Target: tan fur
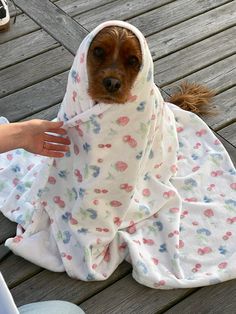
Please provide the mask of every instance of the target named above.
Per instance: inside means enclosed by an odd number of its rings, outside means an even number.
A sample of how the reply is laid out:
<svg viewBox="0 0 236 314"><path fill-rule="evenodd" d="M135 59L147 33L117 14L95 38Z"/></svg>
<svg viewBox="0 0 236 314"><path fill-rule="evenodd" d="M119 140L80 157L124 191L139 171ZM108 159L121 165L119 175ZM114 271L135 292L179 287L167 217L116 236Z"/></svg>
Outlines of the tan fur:
<svg viewBox="0 0 236 314"><path fill-rule="evenodd" d="M185 81L185 82L181 83L179 87L180 91L172 95L168 101L182 108L182 109L190 111L199 114L215 114L214 110L210 107L211 99L212 101L213 96L215 96L215 91L211 90L207 87L202 85Z"/></svg>

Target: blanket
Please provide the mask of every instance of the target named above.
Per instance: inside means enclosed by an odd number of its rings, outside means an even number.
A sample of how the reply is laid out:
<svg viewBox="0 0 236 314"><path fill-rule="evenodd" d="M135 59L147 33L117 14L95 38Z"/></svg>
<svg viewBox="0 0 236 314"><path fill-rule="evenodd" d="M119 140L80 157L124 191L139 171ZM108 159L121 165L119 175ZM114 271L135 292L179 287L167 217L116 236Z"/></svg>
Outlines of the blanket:
<svg viewBox="0 0 236 314"><path fill-rule="evenodd" d="M109 21L100 25L85 38L79 48L69 74L67 88L57 119L63 121L71 141L70 150L63 159L38 156L19 149L0 155L0 209L6 217L17 223L17 233L15 237L7 239L6 244L14 253L40 266L55 272L66 272L71 277L87 281L107 279L124 259L133 265L133 278L140 283L152 288L164 289L194 287L212 284L236 278L236 202L235 198L236 180L236 172L228 154L220 142L208 127L197 115L165 102L154 83L152 58L145 38L133 25L120 21ZM128 102L123 105L95 103L87 93L88 81L86 62L89 45L96 34L105 26L116 25L129 29L137 36L142 50L143 64L131 91Z"/></svg>

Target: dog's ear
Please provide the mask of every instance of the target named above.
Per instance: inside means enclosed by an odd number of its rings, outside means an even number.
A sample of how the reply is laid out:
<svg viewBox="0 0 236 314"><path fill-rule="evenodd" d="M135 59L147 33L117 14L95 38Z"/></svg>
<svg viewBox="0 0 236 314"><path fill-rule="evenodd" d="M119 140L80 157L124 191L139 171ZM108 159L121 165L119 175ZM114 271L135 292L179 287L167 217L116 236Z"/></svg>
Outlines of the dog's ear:
<svg viewBox="0 0 236 314"><path fill-rule="evenodd" d="M180 91L172 95L168 101L176 105L185 110L187 110L193 112L197 114L212 115L216 114L216 110L211 107L211 103L212 99L215 95L216 94L214 90L212 90L205 86L199 84L186 82L181 83L179 87Z"/></svg>

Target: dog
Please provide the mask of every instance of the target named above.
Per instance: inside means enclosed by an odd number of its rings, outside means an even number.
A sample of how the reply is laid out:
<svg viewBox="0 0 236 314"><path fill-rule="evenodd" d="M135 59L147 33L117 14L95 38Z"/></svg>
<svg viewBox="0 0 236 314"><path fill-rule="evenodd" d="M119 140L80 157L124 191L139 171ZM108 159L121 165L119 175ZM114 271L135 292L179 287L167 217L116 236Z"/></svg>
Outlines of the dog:
<svg viewBox="0 0 236 314"><path fill-rule="evenodd" d="M129 98L131 89L139 72L142 62L142 54L139 41L136 37L130 30L116 26L111 26L103 29L96 35L92 42L88 51L87 63L88 77L88 93L96 104L100 102L114 104L125 104ZM202 85L185 82L180 85L180 91L172 95L168 101L182 108L182 109L191 111L198 114L207 114L211 112L209 105L215 92Z"/></svg>

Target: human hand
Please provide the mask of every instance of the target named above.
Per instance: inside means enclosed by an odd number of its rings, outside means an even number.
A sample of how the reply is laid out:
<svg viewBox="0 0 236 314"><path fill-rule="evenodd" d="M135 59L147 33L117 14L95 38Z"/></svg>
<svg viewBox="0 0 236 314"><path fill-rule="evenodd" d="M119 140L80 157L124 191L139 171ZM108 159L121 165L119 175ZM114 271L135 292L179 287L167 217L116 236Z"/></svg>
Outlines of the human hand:
<svg viewBox="0 0 236 314"><path fill-rule="evenodd" d="M69 146L70 142L69 138L61 137L67 134L66 130L62 129L63 123L62 121L58 122L46 121L48 120L33 119L25 122L21 122L21 134L20 139L22 142L21 147L30 152L44 156L53 157L63 157L65 152L69 151ZM56 134L48 134L48 132Z"/></svg>

